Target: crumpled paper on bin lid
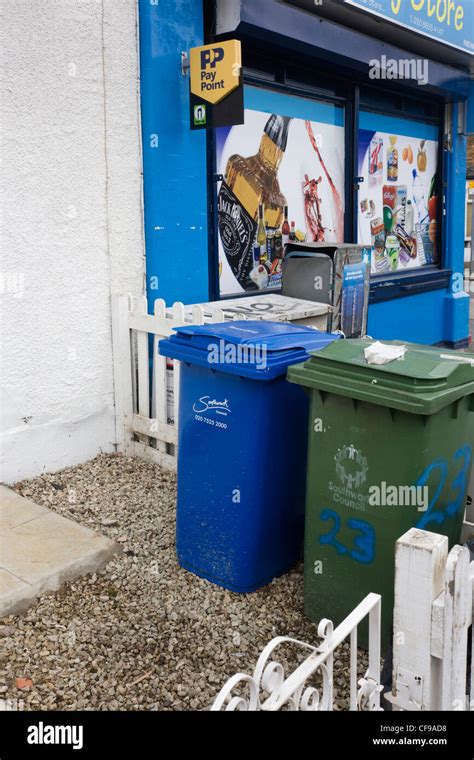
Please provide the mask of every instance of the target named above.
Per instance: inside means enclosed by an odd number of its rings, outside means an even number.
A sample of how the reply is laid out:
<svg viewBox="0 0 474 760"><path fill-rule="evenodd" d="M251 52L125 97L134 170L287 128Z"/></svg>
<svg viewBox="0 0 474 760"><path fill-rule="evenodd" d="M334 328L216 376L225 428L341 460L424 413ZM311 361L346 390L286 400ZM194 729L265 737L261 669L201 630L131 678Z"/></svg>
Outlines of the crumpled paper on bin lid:
<svg viewBox="0 0 474 760"><path fill-rule="evenodd" d="M365 349L364 350L365 358L368 364L382 365L403 358L406 352L406 346L401 346L389 345L376 341Z"/></svg>

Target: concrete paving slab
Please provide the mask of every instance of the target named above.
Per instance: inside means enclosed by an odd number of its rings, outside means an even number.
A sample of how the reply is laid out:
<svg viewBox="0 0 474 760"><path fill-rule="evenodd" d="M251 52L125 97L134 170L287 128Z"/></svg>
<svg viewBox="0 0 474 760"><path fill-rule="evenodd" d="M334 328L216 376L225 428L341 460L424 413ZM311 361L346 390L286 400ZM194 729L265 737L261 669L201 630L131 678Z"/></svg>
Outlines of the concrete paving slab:
<svg viewBox="0 0 474 760"><path fill-rule="evenodd" d="M8 614L10 609L14 610L19 599L24 600L31 600L31 593L32 587L3 568L0 568L0 617L4 614ZM2 612L5 608L5 613Z"/></svg>
<svg viewBox="0 0 474 760"><path fill-rule="evenodd" d="M22 611L42 592L57 590L64 581L95 571L121 549L118 544L78 524L34 503L2 485L0 491L0 617Z"/></svg>
<svg viewBox="0 0 474 760"><path fill-rule="evenodd" d="M13 575L13 574L2 568L0 568L0 598L3 598L4 596L8 596L15 593L23 588L26 590L27 586L25 582Z"/></svg>
<svg viewBox="0 0 474 760"><path fill-rule="evenodd" d="M35 583L45 575L55 573L93 553L101 546L104 538L77 524L56 514L49 513L11 529L8 534L9 539L2 548L1 562L8 570L29 583Z"/></svg>
<svg viewBox="0 0 474 760"><path fill-rule="evenodd" d="M5 486L0 486L0 531L15 527L30 520L48 513L48 509L26 499L21 497L15 492Z"/></svg>

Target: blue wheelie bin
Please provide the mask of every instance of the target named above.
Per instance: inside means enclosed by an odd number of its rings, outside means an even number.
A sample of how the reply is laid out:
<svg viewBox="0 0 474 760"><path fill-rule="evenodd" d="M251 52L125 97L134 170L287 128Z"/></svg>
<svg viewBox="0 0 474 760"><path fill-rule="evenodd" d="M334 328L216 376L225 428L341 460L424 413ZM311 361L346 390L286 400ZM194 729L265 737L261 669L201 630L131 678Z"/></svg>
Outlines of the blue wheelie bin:
<svg viewBox="0 0 474 760"><path fill-rule="evenodd" d="M288 366L307 359L310 352L323 348L341 336L321 332L309 327L270 321L236 321L223 323L179 327L173 336L159 342L159 353L181 361L178 442L178 488L176 541L178 561L182 567L225 588L238 592L252 592L287 571L300 557L303 537L307 438L308 396L301 387L288 383L285 378Z"/></svg>

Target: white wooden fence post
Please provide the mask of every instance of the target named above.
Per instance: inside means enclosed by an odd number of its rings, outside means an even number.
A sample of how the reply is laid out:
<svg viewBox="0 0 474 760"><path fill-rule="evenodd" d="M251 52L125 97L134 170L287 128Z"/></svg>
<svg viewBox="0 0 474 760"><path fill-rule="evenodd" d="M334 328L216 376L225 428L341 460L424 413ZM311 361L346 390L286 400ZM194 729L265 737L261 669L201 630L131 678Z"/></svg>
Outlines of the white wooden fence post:
<svg viewBox="0 0 474 760"><path fill-rule="evenodd" d="M133 413L132 362L129 317L131 305L131 296L126 294L112 296L112 328L113 362L115 395L116 435L118 450L128 455L132 454L132 434L131 429Z"/></svg>
<svg viewBox="0 0 474 760"><path fill-rule="evenodd" d="M152 417L157 419L160 424L166 425L168 421L167 414L167 385L166 358L159 355L158 350L158 344L162 336L155 335L153 337L153 373L152 412ZM154 315L158 318L165 318L166 314L166 305L164 299L156 299L154 303ZM166 443L157 439L156 444L156 449L162 453L166 453Z"/></svg>
<svg viewBox="0 0 474 760"><path fill-rule="evenodd" d="M175 413L174 412L176 434L178 433L179 417L179 400L180 378L180 362L174 359L173 384L174 407ZM175 302L172 308L173 321L177 325L185 323L185 315L184 304L180 302ZM176 446L176 459L177 457L177 444Z"/></svg>
<svg viewBox="0 0 474 760"><path fill-rule="evenodd" d="M470 686L470 709L474 712L474 562L471 562L470 567L471 596L471 663Z"/></svg>
<svg viewBox="0 0 474 760"><path fill-rule="evenodd" d="M137 379L138 411L139 415L149 420L151 414L150 405L150 385L149 378L150 374L149 355L149 336L147 332L141 331L137 331L137 358L138 374ZM146 296L137 298L135 309L138 314L146 315L148 310L148 305ZM139 440L147 445L149 444L149 440L147 436L140 435Z"/></svg>
<svg viewBox="0 0 474 760"><path fill-rule="evenodd" d="M466 710L467 678L467 658L468 628L471 622L472 612L472 591L469 576L470 553L466 547L454 546L448 556L446 567L444 589L433 605L433 612L431 638L431 654L441 660L441 703L439 708L443 710Z"/></svg>
<svg viewBox="0 0 474 760"><path fill-rule="evenodd" d="M413 710L429 710L440 709L439 700L441 686L440 679L441 674L440 663L431 656L430 640L433 602L444 589L445 568L448 552L448 540L445 536L412 528L397 540L395 556L395 588L393 650L393 683L391 695L386 695L396 709Z"/></svg>

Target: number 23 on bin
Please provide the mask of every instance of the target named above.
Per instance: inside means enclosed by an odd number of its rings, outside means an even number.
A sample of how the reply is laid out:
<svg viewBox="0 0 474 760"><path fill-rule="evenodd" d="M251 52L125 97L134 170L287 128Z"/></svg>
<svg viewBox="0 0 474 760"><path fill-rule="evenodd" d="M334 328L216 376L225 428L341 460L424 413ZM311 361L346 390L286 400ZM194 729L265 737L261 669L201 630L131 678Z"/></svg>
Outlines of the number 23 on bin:
<svg viewBox="0 0 474 760"><path fill-rule="evenodd" d="M442 525L447 519L456 515L463 503L463 499L466 491L467 480L472 454L470 445L465 445L456 451L451 462L455 465L461 463L461 467L456 473L451 482L450 489L455 495L442 510L435 510L436 505L447 481L449 469L447 460L440 458L436 459L427 466L416 482L417 487L426 485L432 473L438 473L439 477L435 492L429 503L428 508L415 526L425 530L427 525L432 524ZM319 544L333 546L340 555L349 555L352 559L361 563L368 564L374 560L376 535L373 526L366 521L353 518L348 519L346 524L349 529L356 532L352 548L347 547L336 538L341 528L341 516L333 509L324 509L319 516L322 521L332 521L333 525L329 532L319 536Z"/></svg>
<svg viewBox="0 0 474 760"><path fill-rule="evenodd" d="M333 510L329 509L325 509L320 513L321 520L326 521L333 520L333 525L330 531L326 534L320 535L319 540L319 544L324 545L333 546L340 555L348 554L352 559L361 563L368 564L373 561L375 554L375 531L372 525L366 521L354 518L347 519L347 527L356 532L353 542L353 548L349 548L340 542L336 537L340 530L341 524L341 518L339 514Z"/></svg>
<svg viewBox="0 0 474 760"><path fill-rule="evenodd" d="M425 486L429 480L431 473L438 473L439 480L433 497L430 501L427 510L415 526L424 530L428 524L442 525L447 519L456 515L463 505L463 501L466 491L469 468L472 456L471 446L465 445L456 451L451 461L456 465L461 462L461 467L452 480L450 488L455 494L454 498L449 501L444 510L435 510L439 497L443 490L448 476L449 469L447 460L440 458L433 461L423 472L416 482L415 486Z"/></svg>

